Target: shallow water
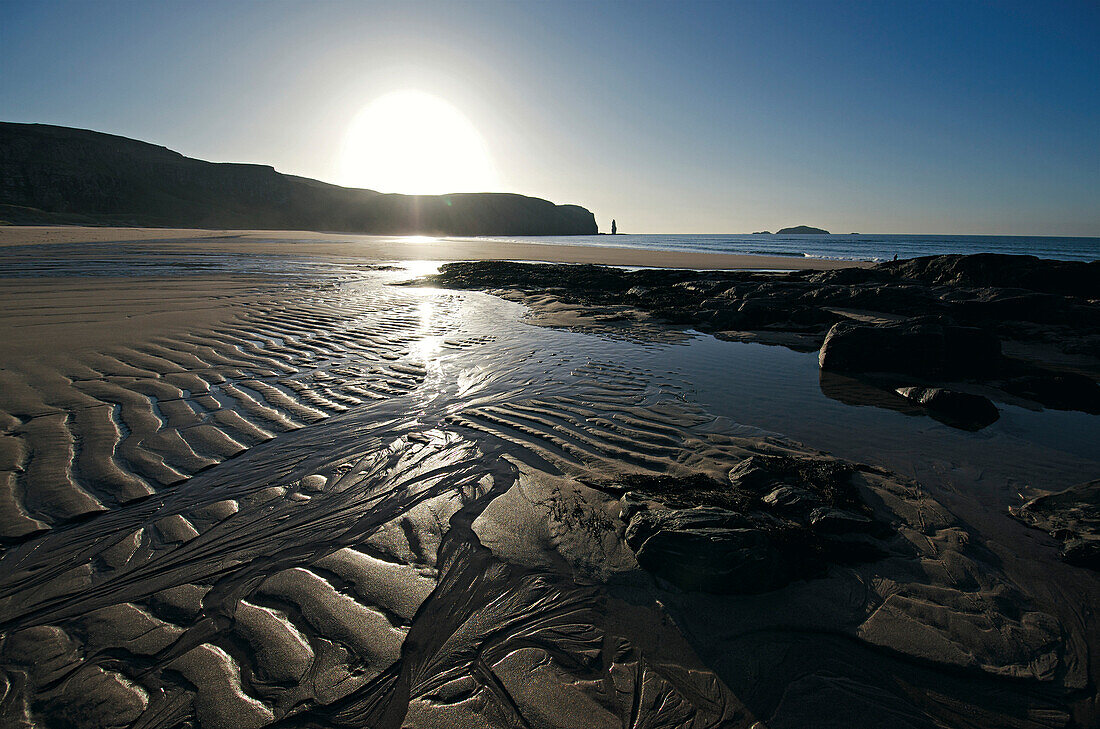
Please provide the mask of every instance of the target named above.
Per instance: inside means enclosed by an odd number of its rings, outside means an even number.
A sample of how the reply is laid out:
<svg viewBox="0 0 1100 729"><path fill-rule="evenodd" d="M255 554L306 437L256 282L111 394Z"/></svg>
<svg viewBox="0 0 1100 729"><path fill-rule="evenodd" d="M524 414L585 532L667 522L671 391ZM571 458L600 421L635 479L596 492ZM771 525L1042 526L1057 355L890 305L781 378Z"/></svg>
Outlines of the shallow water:
<svg viewBox="0 0 1100 729"><path fill-rule="evenodd" d="M1034 411L1012 404L997 402L1001 418L975 434L937 422L897 397L897 411L869 404L851 404L835 398L846 394L857 403L866 390L840 376L835 388L828 388L829 374L822 380L815 353L795 352L781 347L719 340L702 334L684 346L668 348L668 363L692 385L692 398L716 415L791 437L812 447L847 458L874 463L916 477L920 462L940 462L946 466L981 471L983 482L1011 484L1016 488L1058 490L1090 478L1100 471L1100 416L1050 409Z"/></svg>

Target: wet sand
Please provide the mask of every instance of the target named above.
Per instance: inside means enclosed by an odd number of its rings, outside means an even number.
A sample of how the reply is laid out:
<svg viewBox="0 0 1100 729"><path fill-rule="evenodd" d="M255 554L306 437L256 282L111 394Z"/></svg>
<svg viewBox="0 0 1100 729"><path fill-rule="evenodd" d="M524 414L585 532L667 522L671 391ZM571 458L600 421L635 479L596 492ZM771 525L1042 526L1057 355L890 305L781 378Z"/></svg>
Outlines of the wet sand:
<svg viewBox="0 0 1100 729"><path fill-rule="evenodd" d="M103 229L40 230L41 239L0 227L0 532L0 666L5 686L0 711L4 726L260 727L264 726L483 727L1089 726L1095 719L1096 574L1059 563L1053 541L1003 515L1010 496L1013 451L1039 467L1020 474L1074 478L1096 467L1095 457L1043 443L1041 422L1011 421L1009 432L971 437L895 419L842 419L780 379L786 364L760 357L753 345L647 329L588 332L530 326L526 307L482 293L393 285L432 270L419 260L467 258L482 242L430 256L408 241L266 233L117 239ZM775 500L758 502L755 524L781 522L815 568L763 591L687 590L652 558L658 539L638 537L649 524L713 515L729 490L770 496L784 475L791 463L834 524L858 524L820 535ZM637 252L523 245L500 258L590 255L638 266ZM842 499L814 474L850 477ZM684 484L722 484L717 493L682 491ZM869 464L849 466L818 449Z"/></svg>

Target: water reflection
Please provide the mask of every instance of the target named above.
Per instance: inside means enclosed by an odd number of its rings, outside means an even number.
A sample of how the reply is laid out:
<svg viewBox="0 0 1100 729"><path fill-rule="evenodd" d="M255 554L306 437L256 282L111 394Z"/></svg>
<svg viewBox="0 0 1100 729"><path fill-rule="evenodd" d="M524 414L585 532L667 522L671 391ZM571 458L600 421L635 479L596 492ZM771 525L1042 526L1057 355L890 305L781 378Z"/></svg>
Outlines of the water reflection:
<svg viewBox="0 0 1100 729"><path fill-rule="evenodd" d="M1048 410L1035 411L997 401L1002 418L978 432L963 431L938 422L902 398L851 378L820 373L815 355L757 344L721 341L702 335L683 347L664 347L660 360L692 383L692 398L712 413L799 440L809 446L847 458L880 465L921 480L993 496L989 506L995 508L1017 503L1016 488L1024 491L1060 489L1095 477L1100 467L1095 445L1100 439L1100 417L1083 413Z"/></svg>

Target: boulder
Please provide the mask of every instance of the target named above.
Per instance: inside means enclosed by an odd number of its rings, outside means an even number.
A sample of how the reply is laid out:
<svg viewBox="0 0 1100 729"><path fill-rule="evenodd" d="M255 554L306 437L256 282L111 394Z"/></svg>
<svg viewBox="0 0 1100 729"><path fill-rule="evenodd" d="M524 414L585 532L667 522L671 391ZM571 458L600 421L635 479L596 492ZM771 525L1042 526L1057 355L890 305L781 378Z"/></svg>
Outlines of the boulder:
<svg viewBox="0 0 1100 729"><path fill-rule="evenodd" d="M897 322L873 324L853 321L837 322L829 331L819 352L820 369L842 372L879 372L902 373L916 376L961 378L987 375L1001 364L1001 349L999 340L987 331L978 328L953 325L935 317L920 317Z"/></svg>
<svg viewBox="0 0 1100 729"><path fill-rule="evenodd" d="M986 397L937 387L910 386L897 388L896 392L902 397L927 409L932 416L944 423L961 429L977 431L991 424L999 419L999 412L995 405Z"/></svg>

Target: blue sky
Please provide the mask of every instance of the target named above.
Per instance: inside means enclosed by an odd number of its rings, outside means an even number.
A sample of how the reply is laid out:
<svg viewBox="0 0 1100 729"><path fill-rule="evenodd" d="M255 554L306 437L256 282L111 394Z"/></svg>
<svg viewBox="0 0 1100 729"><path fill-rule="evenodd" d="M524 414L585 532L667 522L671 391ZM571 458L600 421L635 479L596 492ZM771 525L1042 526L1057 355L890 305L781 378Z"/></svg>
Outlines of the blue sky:
<svg viewBox="0 0 1100 729"><path fill-rule="evenodd" d="M587 206L605 229L613 216L625 232L745 232L805 223L839 232L1100 235L1100 4L1093 2L575 2L128 2L0 2L0 119L91 128L153 142L201 159L270 163L281 171L338 182L344 136L361 108L388 92L415 88L444 100L464 114L484 139L504 189Z"/></svg>

